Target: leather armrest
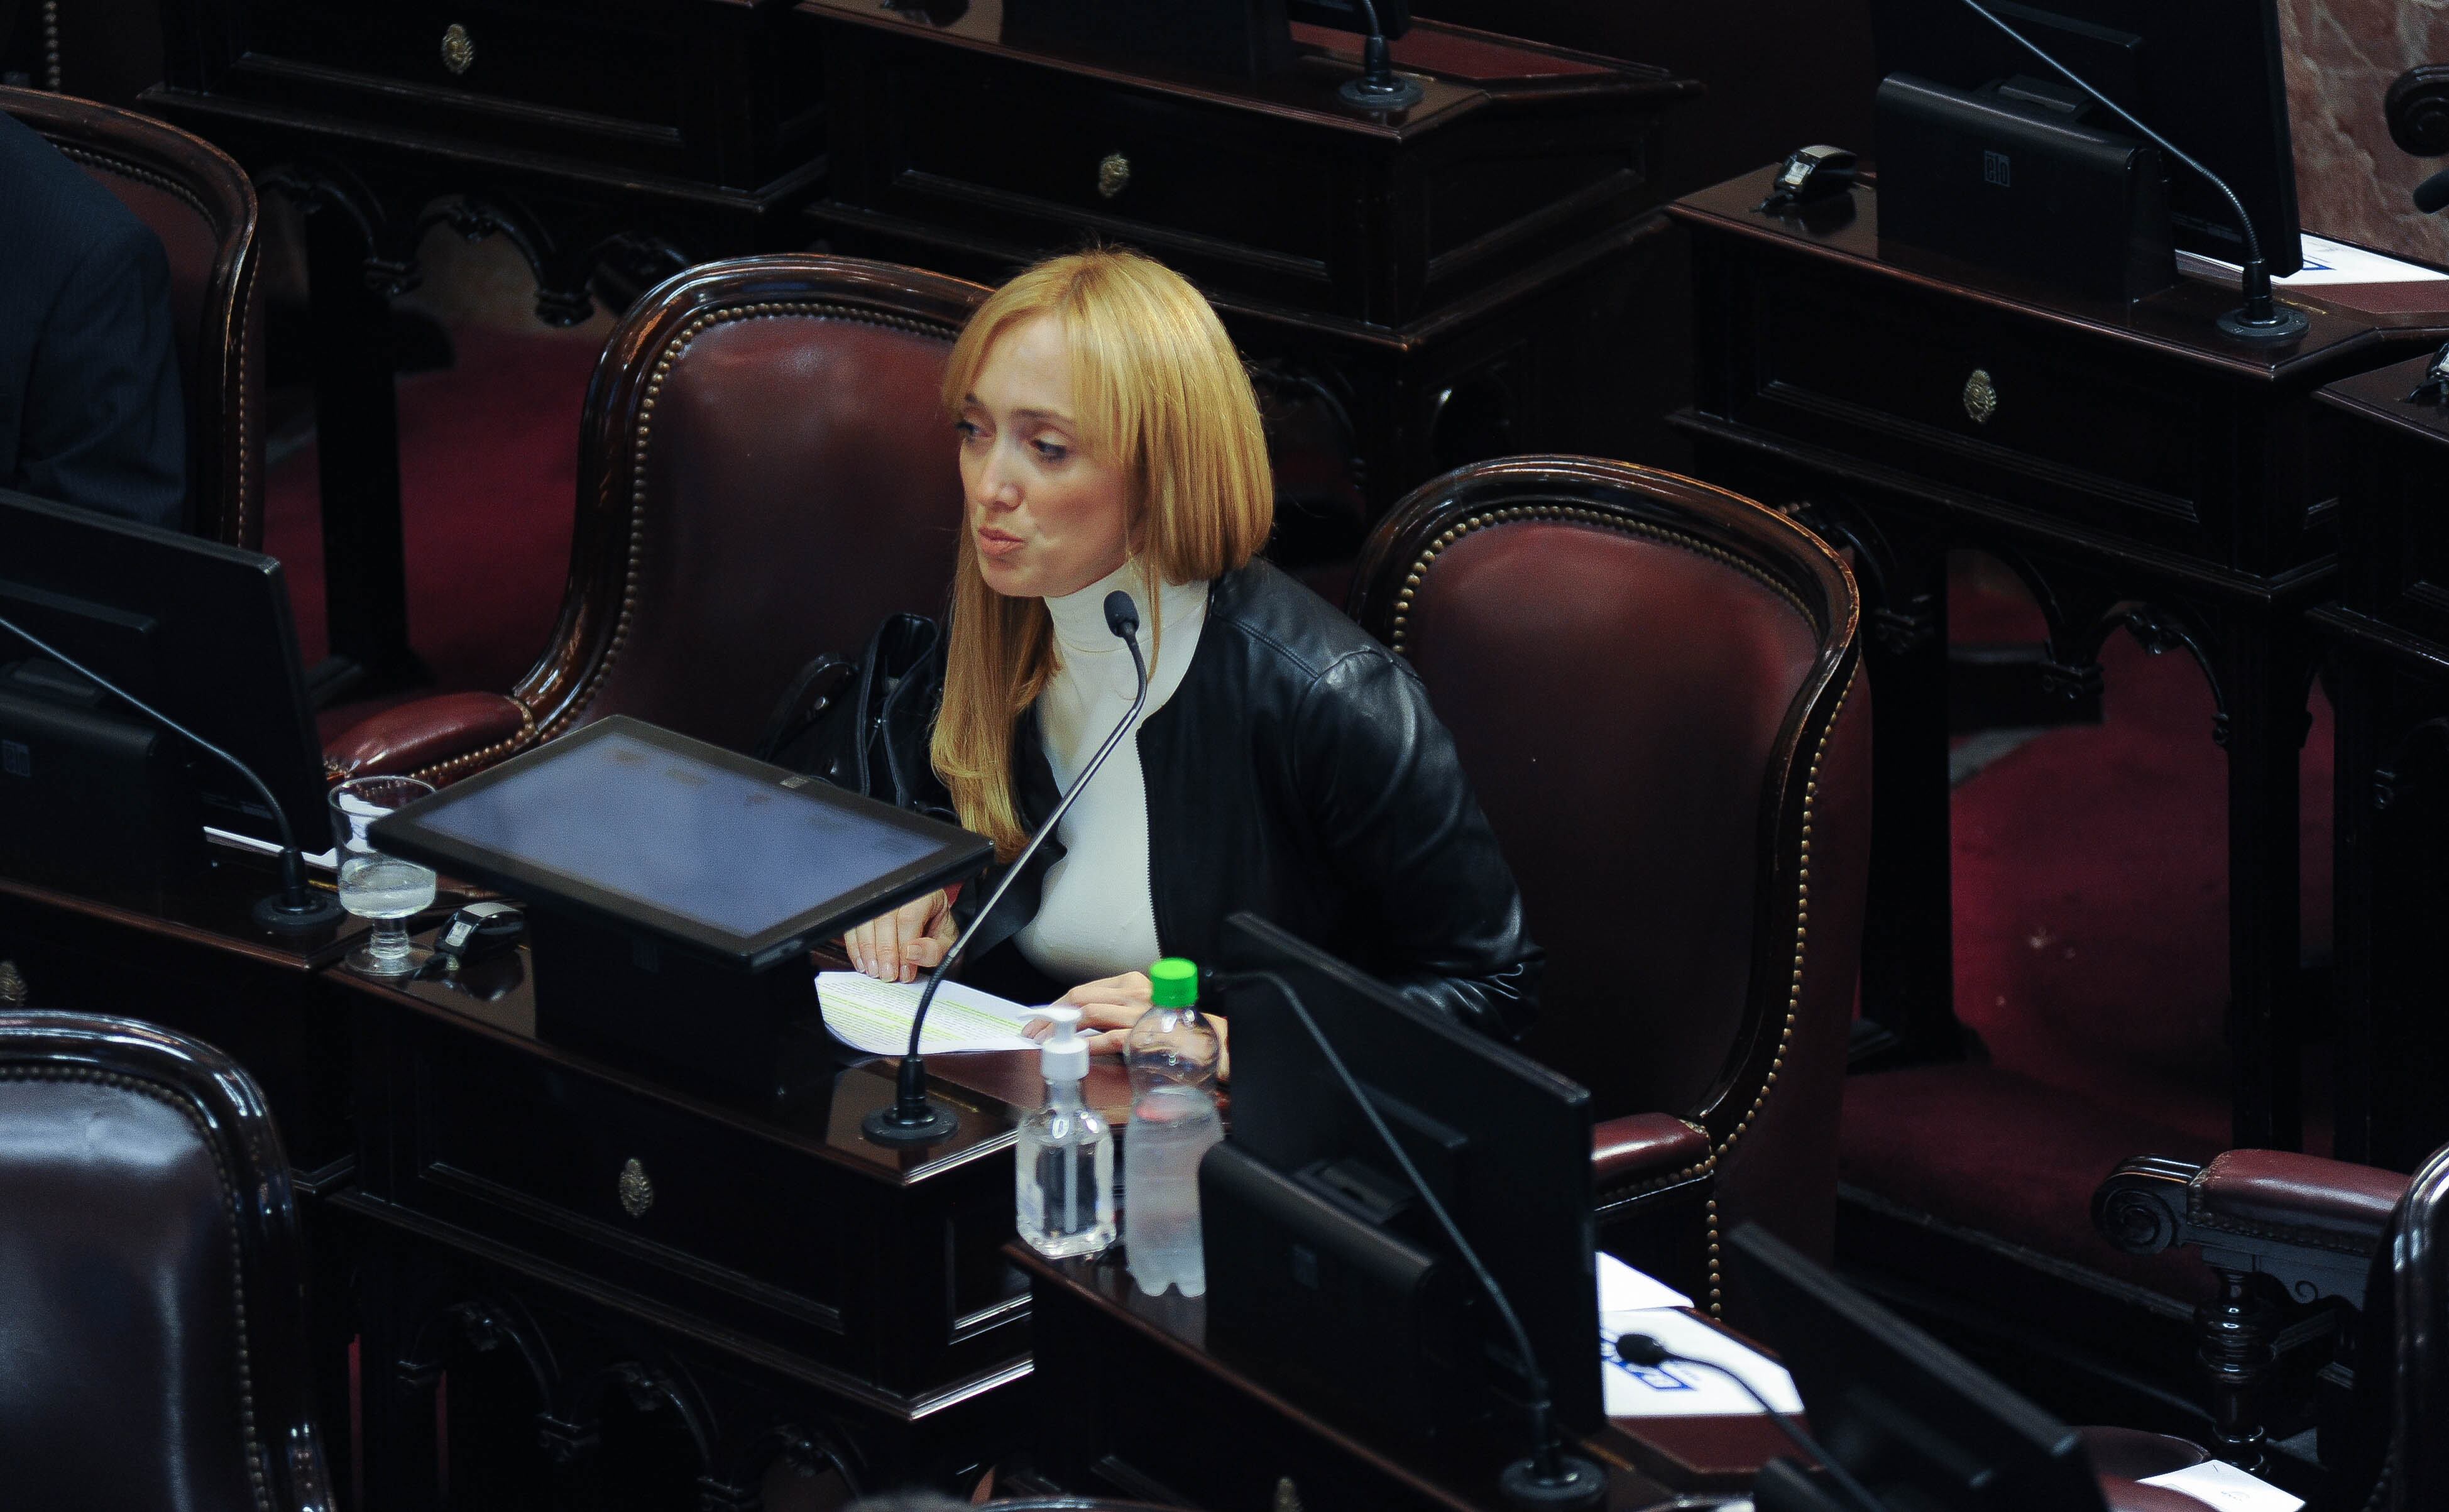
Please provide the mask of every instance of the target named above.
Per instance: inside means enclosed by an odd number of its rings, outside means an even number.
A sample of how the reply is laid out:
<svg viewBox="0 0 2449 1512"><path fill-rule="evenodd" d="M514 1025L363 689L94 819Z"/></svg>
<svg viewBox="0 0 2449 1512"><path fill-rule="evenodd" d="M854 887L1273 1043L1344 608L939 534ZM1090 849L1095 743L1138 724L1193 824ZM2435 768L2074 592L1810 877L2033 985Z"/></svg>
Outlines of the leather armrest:
<svg viewBox="0 0 2449 1512"><path fill-rule="evenodd" d="M1593 1178L1602 1200L1625 1193L1625 1189L1637 1189L1699 1174L1710 1159L1710 1145L1706 1131L1668 1114L1652 1113L1623 1116L1599 1123L1593 1129Z"/></svg>
<svg viewBox="0 0 2449 1512"><path fill-rule="evenodd" d="M371 715L326 745L326 772L339 779L364 774L415 775L439 784L466 776L507 756L533 728L533 717L523 704L499 693L458 692L417 699Z"/></svg>
<svg viewBox="0 0 2449 1512"><path fill-rule="evenodd" d="M2272 1235L2308 1242L2346 1242L2368 1255L2383 1241L2392 1214L2409 1186L2407 1176L2356 1164L2284 1151L2236 1150L2219 1154L2192 1180L2192 1205L2198 1222L2242 1232L2279 1231Z"/></svg>

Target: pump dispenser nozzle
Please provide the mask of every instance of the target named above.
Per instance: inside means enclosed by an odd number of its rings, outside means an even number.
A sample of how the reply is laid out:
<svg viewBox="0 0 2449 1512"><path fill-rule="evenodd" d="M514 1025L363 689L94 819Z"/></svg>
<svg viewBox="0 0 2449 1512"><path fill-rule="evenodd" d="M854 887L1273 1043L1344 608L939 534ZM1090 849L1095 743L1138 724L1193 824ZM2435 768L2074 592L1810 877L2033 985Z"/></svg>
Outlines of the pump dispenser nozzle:
<svg viewBox="0 0 2449 1512"><path fill-rule="evenodd" d="M1049 1020L1053 1028L1042 1046L1041 1056L1043 1074L1048 1081L1080 1081L1086 1075L1090 1059L1087 1044L1076 1033L1083 1012L1077 1007L1057 1004L1038 1010L1036 1015Z"/></svg>

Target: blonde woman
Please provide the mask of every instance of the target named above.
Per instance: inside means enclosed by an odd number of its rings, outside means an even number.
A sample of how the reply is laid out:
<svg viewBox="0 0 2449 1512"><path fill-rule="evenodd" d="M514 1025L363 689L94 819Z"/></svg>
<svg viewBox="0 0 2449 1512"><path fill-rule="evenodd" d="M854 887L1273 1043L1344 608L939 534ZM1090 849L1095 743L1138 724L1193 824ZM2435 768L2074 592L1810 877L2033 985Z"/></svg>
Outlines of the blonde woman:
<svg viewBox="0 0 2449 1512"><path fill-rule="evenodd" d="M1142 256L1104 249L1057 258L1026 271L981 304L953 351L942 395L956 432L967 513L953 591L944 686L929 753L957 815L1010 861L1129 706L1137 679L1128 650L1106 629L1101 603L1117 587L1133 596L1152 656L1147 708L970 947L969 969L1023 1000L1078 1004L1094 1051L1114 1051L1150 999L1145 966L1163 954L1209 960L1227 916L1245 908L1364 967L1423 1002L1503 1038L1518 1037L1534 1006L1541 954L1525 934L1518 891L1423 689L1407 667L1320 597L1257 557L1272 528L1272 487L1254 395L1230 341L1206 301L1175 273ZM962 921L958 904L940 891L857 927L844 942L860 971L908 980L942 959Z"/></svg>

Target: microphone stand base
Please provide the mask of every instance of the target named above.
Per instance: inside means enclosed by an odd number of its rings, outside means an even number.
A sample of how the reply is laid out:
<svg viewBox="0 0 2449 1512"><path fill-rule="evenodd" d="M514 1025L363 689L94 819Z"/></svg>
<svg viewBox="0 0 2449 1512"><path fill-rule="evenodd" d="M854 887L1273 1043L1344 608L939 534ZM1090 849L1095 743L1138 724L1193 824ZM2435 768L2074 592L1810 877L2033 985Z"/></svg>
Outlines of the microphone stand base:
<svg viewBox="0 0 2449 1512"><path fill-rule="evenodd" d="M1366 78L1353 78L1340 85L1337 93L1346 103L1365 109L1389 111L1406 109L1424 99L1424 88L1413 80L1398 75L1383 87L1374 87Z"/></svg>
<svg viewBox="0 0 2449 1512"><path fill-rule="evenodd" d="M275 893L259 900L253 907L252 916L257 923L265 928L280 933L308 933L329 926L345 916L336 898L310 891L303 908L294 909L286 905L281 894Z"/></svg>
<svg viewBox="0 0 2449 1512"><path fill-rule="evenodd" d="M2277 321L2265 325L2248 324L2245 320L2243 309L2227 312L2218 318L2216 324L2222 334L2234 339L2255 341L2276 341L2299 339L2308 333L2309 321L2302 312L2286 305L2276 306Z"/></svg>
<svg viewBox="0 0 2449 1512"><path fill-rule="evenodd" d="M1562 1478L1552 1482L1539 1479L1533 1460L1528 1458L1508 1464L1499 1475L1499 1490L1506 1506L1526 1509L1572 1509L1594 1508L1603 1504L1609 1484L1605 1469L1591 1461L1568 1453L1557 1457Z"/></svg>
<svg viewBox="0 0 2449 1512"><path fill-rule="evenodd" d="M931 1099L926 1105L928 1116L924 1122L905 1123L895 1119L896 1105L889 1105L872 1112L862 1120L861 1129L866 1137L877 1142L891 1145L927 1145L939 1142L951 1136L958 1128L957 1115Z"/></svg>

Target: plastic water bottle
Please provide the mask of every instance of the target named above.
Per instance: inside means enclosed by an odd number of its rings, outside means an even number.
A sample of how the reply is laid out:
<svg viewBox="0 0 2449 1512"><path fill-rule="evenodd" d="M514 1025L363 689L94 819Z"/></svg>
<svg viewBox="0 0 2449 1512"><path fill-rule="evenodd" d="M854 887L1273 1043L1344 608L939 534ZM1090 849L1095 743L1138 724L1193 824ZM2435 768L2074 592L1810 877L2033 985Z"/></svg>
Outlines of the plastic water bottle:
<svg viewBox="0 0 2449 1512"><path fill-rule="evenodd" d="M1205 1287L1198 1178L1201 1158L1224 1134L1214 1101L1201 1086L1168 1080L1156 1082L1135 1099L1125 1141L1125 1219L1128 1267L1138 1288L1154 1297L1176 1286L1187 1297L1203 1296Z"/></svg>
<svg viewBox="0 0 2449 1512"><path fill-rule="evenodd" d="M1135 1100L1161 1081L1183 1082L1212 1093L1217 1082L1223 1044L1212 1024L1197 1010L1198 973L1192 960L1176 957L1156 960L1149 968L1152 1006L1138 1018L1125 1038L1125 1056Z"/></svg>
<svg viewBox="0 0 2449 1512"><path fill-rule="evenodd" d="M1088 1046L1076 1034L1080 1009L1053 1005L1038 1012L1055 1025L1040 1055L1047 1089L1044 1105L1022 1119L1016 1144L1016 1230L1023 1240L1050 1259L1093 1255L1109 1248L1116 1236L1112 1137L1102 1117L1084 1104L1080 1086L1089 1065Z"/></svg>

